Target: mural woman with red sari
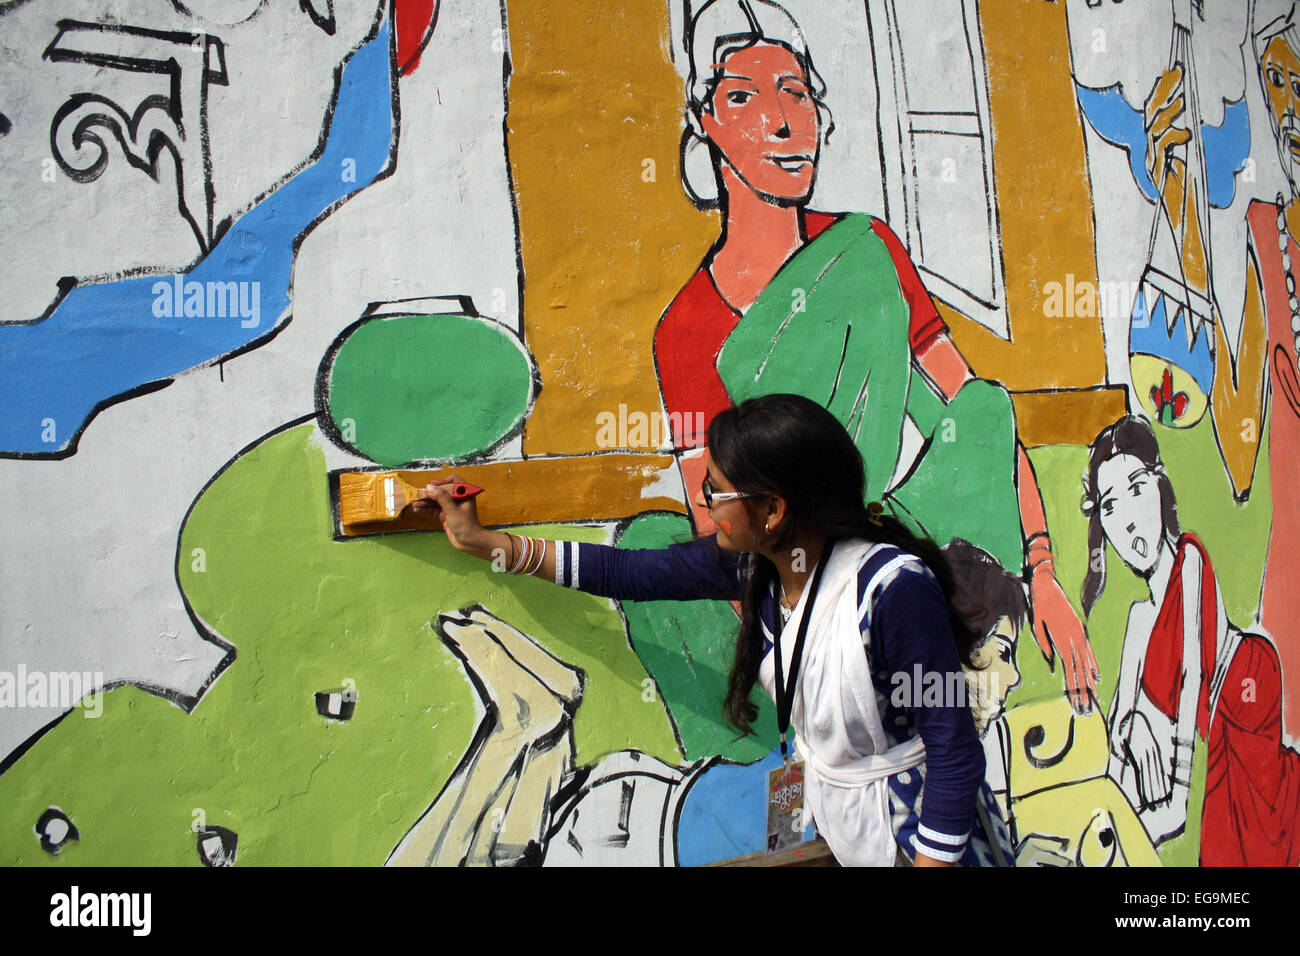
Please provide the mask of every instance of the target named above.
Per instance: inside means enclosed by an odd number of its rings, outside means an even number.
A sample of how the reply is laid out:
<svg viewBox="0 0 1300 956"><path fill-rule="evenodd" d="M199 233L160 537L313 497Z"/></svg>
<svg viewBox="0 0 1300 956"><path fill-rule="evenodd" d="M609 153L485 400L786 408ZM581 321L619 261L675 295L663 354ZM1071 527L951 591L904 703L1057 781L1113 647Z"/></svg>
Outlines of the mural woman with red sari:
<svg viewBox="0 0 1300 956"><path fill-rule="evenodd" d="M1112 757L1109 774L1126 794L1156 845L1185 829L1195 736L1207 741L1207 766L1200 835L1201 865L1297 865L1300 861L1300 754L1282 745L1281 671L1276 650L1263 635L1243 634L1228 621L1208 552L1194 533L1180 532L1173 487L1162 466L1154 433L1144 421L1129 416L1104 430L1092 444L1083 508L1089 519L1089 552L1096 555L1106 539L1126 565L1149 584L1152 599L1132 605L1125 636L1118 683L1109 718ZM1105 584L1104 564L1092 564L1084 585L1083 607L1090 614Z"/></svg>

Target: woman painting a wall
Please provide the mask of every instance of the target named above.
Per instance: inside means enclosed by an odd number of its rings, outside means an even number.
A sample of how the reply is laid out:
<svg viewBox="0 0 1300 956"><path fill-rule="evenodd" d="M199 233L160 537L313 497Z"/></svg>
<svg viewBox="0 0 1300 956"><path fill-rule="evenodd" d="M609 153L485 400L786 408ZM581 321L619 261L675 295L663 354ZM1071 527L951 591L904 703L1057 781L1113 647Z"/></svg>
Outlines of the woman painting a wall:
<svg viewBox="0 0 1300 956"><path fill-rule="evenodd" d="M655 355L669 421L689 423L673 436L682 464L688 487L700 480L702 437L688 427L697 412L706 422L728 405L762 393L793 392L815 399L845 424L868 465L867 495L941 544L959 536L982 547L1012 572L1028 571L1034 633L1047 659L1062 654L1067 692L1076 710L1087 712L1099 673L1084 631L1057 582L1042 501L1029 459L1018 441L1010 399L1002 387L977 379L954 343L900 241L883 221L859 213L827 214L809 210L821 145L834 127L822 98L826 91L793 17L769 0L710 0L693 19L688 38L690 70L683 170L688 190L699 204L723 209L724 231L700 269L669 306L656 333Z"/></svg>

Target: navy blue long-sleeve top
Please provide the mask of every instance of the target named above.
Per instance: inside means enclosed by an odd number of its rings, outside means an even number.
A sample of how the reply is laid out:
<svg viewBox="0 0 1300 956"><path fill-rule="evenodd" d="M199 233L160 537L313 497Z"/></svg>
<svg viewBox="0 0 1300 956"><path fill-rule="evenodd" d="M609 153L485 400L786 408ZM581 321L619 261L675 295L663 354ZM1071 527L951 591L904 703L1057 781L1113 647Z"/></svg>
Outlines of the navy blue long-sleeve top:
<svg viewBox="0 0 1300 956"><path fill-rule="evenodd" d="M984 756L964 694L938 693L926 695L918 680L942 681L941 688L966 687L943 594L934 576L909 563L878 585L873 608L864 614L861 626L885 734L899 743L919 734L926 747L924 793L915 848L938 860L960 860L972 827L975 803L985 770ZM594 594L625 600L738 599L744 595L753 556L722 550L713 536L654 550L630 550L595 544L560 542L556 544L556 583ZM771 652L778 603L774 592L760 598L760 612L767 637L766 654ZM866 565L859 571L858 602L865 609L869 573Z"/></svg>

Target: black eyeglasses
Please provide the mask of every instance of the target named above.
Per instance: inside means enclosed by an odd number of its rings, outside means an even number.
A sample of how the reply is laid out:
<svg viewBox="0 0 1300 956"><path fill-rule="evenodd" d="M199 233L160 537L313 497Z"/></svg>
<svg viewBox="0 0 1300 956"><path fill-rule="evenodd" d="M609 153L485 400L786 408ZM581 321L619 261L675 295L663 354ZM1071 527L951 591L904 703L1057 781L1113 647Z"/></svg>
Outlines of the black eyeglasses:
<svg viewBox="0 0 1300 956"><path fill-rule="evenodd" d="M701 491L708 509L712 510L714 503L723 501L753 497L751 493L732 492L728 493L718 493L714 492L709 478L706 476L703 481L701 487Z"/></svg>

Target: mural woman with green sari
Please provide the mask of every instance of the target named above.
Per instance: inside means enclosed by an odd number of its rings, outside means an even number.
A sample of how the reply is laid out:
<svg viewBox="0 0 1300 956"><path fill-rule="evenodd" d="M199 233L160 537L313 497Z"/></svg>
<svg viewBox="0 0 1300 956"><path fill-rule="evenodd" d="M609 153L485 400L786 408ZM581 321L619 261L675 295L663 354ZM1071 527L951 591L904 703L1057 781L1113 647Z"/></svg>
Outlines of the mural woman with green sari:
<svg viewBox="0 0 1300 956"><path fill-rule="evenodd" d="M903 246L884 222L864 214L831 215L808 210L821 144L834 125L822 100L825 90L794 19L769 0L710 0L692 20L689 32L688 128L683 143L683 179L697 204L723 209L724 231L697 273L674 300L656 331L655 356L670 423L685 423L674 436L688 488L698 481L704 436L688 428L698 411L706 424L720 409L762 393L793 392L813 398L834 413L854 437L866 463L868 496L941 545L959 536L988 551L1013 573L1026 571L1035 636L1047 660L1062 656L1067 695L1078 712L1090 711L1099 671L1082 626L1057 581L1042 501L1030 462L1017 438L1011 399L1001 386L976 378L950 336ZM816 462L808 462L810 482L816 482Z"/></svg>

